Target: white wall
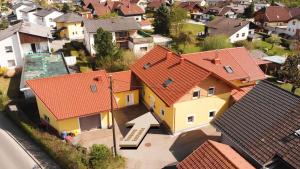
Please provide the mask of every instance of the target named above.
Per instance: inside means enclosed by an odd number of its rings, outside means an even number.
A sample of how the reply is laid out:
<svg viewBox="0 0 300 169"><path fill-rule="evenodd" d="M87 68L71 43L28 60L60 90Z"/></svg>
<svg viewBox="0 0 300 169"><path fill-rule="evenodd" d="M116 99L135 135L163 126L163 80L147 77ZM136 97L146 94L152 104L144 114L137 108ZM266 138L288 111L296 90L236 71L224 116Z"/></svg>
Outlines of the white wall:
<svg viewBox="0 0 300 169"><path fill-rule="evenodd" d="M232 35L229 39L231 43L238 42L236 41L246 40L248 36L249 32L249 24L245 26L241 29ZM243 35L244 32L244 37ZM238 38L237 36L238 34Z"/></svg>
<svg viewBox="0 0 300 169"><path fill-rule="evenodd" d="M45 20L45 25L43 26L52 27L56 27L56 22L53 21L54 19L64 14L61 12L55 11L46 16L44 20Z"/></svg>
<svg viewBox="0 0 300 169"><path fill-rule="evenodd" d="M142 56L147 53L147 52L153 48L154 44L152 43L151 43L135 44L130 41L129 40L128 47L129 45L129 49L131 49L134 54L138 56ZM143 50L140 48L145 48L146 46L147 50Z"/></svg>
<svg viewBox="0 0 300 169"><path fill-rule="evenodd" d="M14 10L14 14L16 15L18 20L21 20L22 18L22 13L23 12L19 11L27 7L26 5L23 5L18 8Z"/></svg>
<svg viewBox="0 0 300 169"><path fill-rule="evenodd" d="M37 52L49 52L49 49L48 42L47 41L43 42L35 43ZM24 54L31 53L33 52L31 47L31 43L25 43L21 45L23 50L23 52Z"/></svg>
<svg viewBox="0 0 300 169"><path fill-rule="evenodd" d="M296 34L296 30L299 29L300 29L300 21L296 19L291 20L289 21L287 26L286 33L287 34L291 36L294 36Z"/></svg>
<svg viewBox="0 0 300 169"><path fill-rule="evenodd" d="M141 15L137 15L135 16L127 16L129 17L124 16L127 18L134 18L137 22L141 22L142 20L142 16Z"/></svg>
<svg viewBox="0 0 300 169"><path fill-rule="evenodd" d="M16 66L22 66L23 64L23 60L20 47L19 44L18 38L18 34L15 34L1 41L0 42L0 66L11 68L13 68ZM14 60L15 64L15 66L11 67L8 66L8 60ZM6 46L11 46L12 48L12 52L7 53L5 49Z"/></svg>

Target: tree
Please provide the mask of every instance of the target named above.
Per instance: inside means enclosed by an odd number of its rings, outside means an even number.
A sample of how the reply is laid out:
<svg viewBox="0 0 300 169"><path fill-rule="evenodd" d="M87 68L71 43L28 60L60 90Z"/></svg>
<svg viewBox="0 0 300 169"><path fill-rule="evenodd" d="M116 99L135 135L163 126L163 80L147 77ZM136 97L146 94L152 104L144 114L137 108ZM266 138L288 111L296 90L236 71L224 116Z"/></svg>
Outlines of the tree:
<svg viewBox="0 0 300 169"><path fill-rule="evenodd" d="M180 43L184 44L184 48L185 48L187 44L192 42L193 40L192 36L192 32L186 32L188 33L184 32L180 32L177 39L177 42Z"/></svg>
<svg viewBox="0 0 300 169"><path fill-rule="evenodd" d="M4 30L4 29L8 28L9 24L8 20L7 19L3 19L0 23L0 30Z"/></svg>
<svg viewBox="0 0 300 169"><path fill-rule="evenodd" d="M174 30L169 32L171 32L175 35L173 36L178 36L179 32L181 32L182 28L184 23L187 18L187 11L184 9L176 5L174 5L171 7L170 14L170 24L171 30Z"/></svg>
<svg viewBox="0 0 300 169"><path fill-rule="evenodd" d="M169 35L170 21L170 13L169 8L165 5L163 4L157 9L154 15L154 22L153 24L154 28L154 32L159 34L168 35Z"/></svg>
<svg viewBox="0 0 300 169"><path fill-rule="evenodd" d="M266 39L266 42L271 43L269 44L273 44L272 45L270 50L272 50L274 46L275 45L279 44L281 42L281 38L279 36L275 35L271 35L270 37Z"/></svg>
<svg viewBox="0 0 300 169"><path fill-rule="evenodd" d="M300 87L300 55L293 55L295 56L291 56L287 57L286 61L285 62L282 66L278 73L279 75L283 80L284 81L292 84L292 87L291 92L294 93L295 93L296 89Z"/></svg>
<svg viewBox="0 0 300 169"><path fill-rule="evenodd" d="M95 61L96 59L96 64L98 67L100 66L108 71L116 71L122 69L121 58L122 51L116 45L113 41L112 34L109 32L105 31L101 28L100 27L97 31L96 35L94 37L94 47L96 51L96 56Z"/></svg>
<svg viewBox="0 0 300 169"><path fill-rule="evenodd" d="M70 10L70 8L68 4L67 3L63 3L63 6L61 11L65 13L69 12Z"/></svg>
<svg viewBox="0 0 300 169"><path fill-rule="evenodd" d="M227 37L223 35L215 35L217 36L212 36L208 37L204 40L202 49L205 51L217 49L229 48L232 47L232 44L229 42L228 37Z"/></svg>
<svg viewBox="0 0 300 169"><path fill-rule="evenodd" d="M252 2L246 9L245 7L244 14L243 13L244 17L248 18L252 18L254 14L255 10L254 12L254 3Z"/></svg>

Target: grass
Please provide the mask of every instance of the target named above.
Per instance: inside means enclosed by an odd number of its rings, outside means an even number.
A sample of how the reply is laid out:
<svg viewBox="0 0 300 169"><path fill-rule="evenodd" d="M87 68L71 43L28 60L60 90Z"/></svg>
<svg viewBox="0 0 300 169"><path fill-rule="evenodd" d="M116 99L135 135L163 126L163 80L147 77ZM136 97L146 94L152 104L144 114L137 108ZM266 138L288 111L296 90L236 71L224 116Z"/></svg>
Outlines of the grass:
<svg viewBox="0 0 300 169"><path fill-rule="evenodd" d="M189 53L193 53L201 51L201 47L197 44L193 43L189 44L188 43L185 47L184 44L179 44L179 48L184 54Z"/></svg>
<svg viewBox="0 0 300 169"><path fill-rule="evenodd" d="M204 26L204 25L195 24L189 23L185 23L183 27L182 31L187 33L190 32L194 35L197 35L199 31L200 32L204 32L205 27Z"/></svg>
<svg viewBox="0 0 300 169"><path fill-rule="evenodd" d="M289 50L277 45L273 45L275 46L272 48L272 44L269 43L264 41L258 40L256 41L254 41L253 44L254 48L257 49L263 50L265 52L269 55L271 56L273 55L277 55L284 56L293 54L294 53L290 50Z"/></svg>
<svg viewBox="0 0 300 169"><path fill-rule="evenodd" d="M276 84L285 90L290 91L291 93L292 85L293 84L285 83L283 84ZM297 88L295 92L296 95L300 96L300 88Z"/></svg>
<svg viewBox="0 0 300 169"><path fill-rule="evenodd" d="M0 91L2 91L3 95L7 95L9 87L10 81L12 79L8 78L4 78L2 75L0 78L0 85L1 83L0 87Z"/></svg>

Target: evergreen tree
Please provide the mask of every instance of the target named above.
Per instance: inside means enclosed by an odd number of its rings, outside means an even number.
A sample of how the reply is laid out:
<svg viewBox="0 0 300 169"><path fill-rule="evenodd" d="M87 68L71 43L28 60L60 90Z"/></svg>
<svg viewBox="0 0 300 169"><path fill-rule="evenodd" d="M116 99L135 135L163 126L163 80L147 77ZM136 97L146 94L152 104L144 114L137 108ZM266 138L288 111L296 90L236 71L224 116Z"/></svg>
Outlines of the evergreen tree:
<svg viewBox="0 0 300 169"><path fill-rule="evenodd" d="M66 13L70 11L70 8L68 4L67 3L63 3L62 12Z"/></svg>
<svg viewBox="0 0 300 169"><path fill-rule="evenodd" d="M244 17L248 18L252 18L254 14L254 3L253 2L246 8L245 8L244 12L243 16L244 14Z"/></svg>
<svg viewBox="0 0 300 169"><path fill-rule="evenodd" d="M155 19L154 20L153 27L154 25L154 32L159 34L168 35L169 35L170 23L170 12L169 8L165 5L164 4L160 6L155 13L154 16Z"/></svg>

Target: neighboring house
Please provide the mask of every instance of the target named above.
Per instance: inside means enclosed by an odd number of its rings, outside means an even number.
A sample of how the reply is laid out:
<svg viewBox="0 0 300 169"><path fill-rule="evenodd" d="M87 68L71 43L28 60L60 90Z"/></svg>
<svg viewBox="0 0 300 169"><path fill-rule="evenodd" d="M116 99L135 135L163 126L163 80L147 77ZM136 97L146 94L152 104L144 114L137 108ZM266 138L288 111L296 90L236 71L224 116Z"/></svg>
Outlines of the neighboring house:
<svg viewBox="0 0 300 169"><path fill-rule="evenodd" d="M156 11L161 5L165 4L166 5L167 4L166 0L149 0L147 6L146 10L152 11Z"/></svg>
<svg viewBox="0 0 300 169"><path fill-rule="evenodd" d="M86 20L77 14L71 12L62 15L54 19L54 22L56 22L57 30L60 38L66 38L71 40L78 39L84 39L84 33L82 23L83 20Z"/></svg>
<svg viewBox="0 0 300 169"><path fill-rule="evenodd" d="M256 169L249 163L232 148L229 146L225 144L219 143L215 141L209 140L205 141L200 147L193 151L193 152L177 165L177 169L233 169Z"/></svg>
<svg viewBox="0 0 300 169"><path fill-rule="evenodd" d="M36 23L40 25L50 27L53 31L56 27L56 22L54 22L54 19L62 15L63 15L63 13L58 11L54 9L44 9L40 10L33 14L36 16L35 22L36 20Z"/></svg>
<svg viewBox="0 0 300 169"><path fill-rule="evenodd" d="M203 3L205 3L205 1L200 1L202 2L196 1L185 1L187 2L182 2L179 4L179 8L180 7L186 10L189 14L192 20L193 19L197 21L200 21L201 20L200 16L203 15L204 8L202 4Z"/></svg>
<svg viewBox="0 0 300 169"><path fill-rule="evenodd" d="M132 50L136 54L141 55L150 50L153 46L153 38L145 33L139 31L141 28L137 21L135 19L131 18L118 17L118 18L107 19L89 20L85 20L83 23L85 35L84 36L84 43L87 49L92 56L96 54L94 47L94 37L98 29L101 28L104 30L112 33L113 41L121 47L126 49L128 48Z"/></svg>
<svg viewBox="0 0 300 169"><path fill-rule="evenodd" d="M221 7L213 6L208 8L207 8L202 12L204 13L200 16L200 20L208 21L212 19L212 18L216 16L220 16L228 18L237 18L237 15L234 9L230 7Z"/></svg>
<svg viewBox="0 0 300 169"><path fill-rule="evenodd" d="M227 0L206 0L206 4L209 6L223 6L227 4L228 3Z"/></svg>
<svg viewBox="0 0 300 169"><path fill-rule="evenodd" d="M141 99L146 106L156 115L158 119L166 125L172 133L178 133L187 130L200 127L207 124L217 115L225 111L228 107L231 101L231 92L234 88L242 92L244 87L253 86L257 80L263 79L264 75L250 55L248 51L244 48L226 49L218 51L200 52L191 54L179 55L172 52L166 48L160 46L156 46L141 58L134 64L130 68L143 88L141 90Z"/></svg>
<svg viewBox="0 0 300 169"><path fill-rule="evenodd" d="M213 125L222 133L222 142L231 146L253 165L257 168L287 169L300 168L300 129L299 125L300 117L300 97L295 95L283 89L278 86L266 81L262 81L257 85L245 96L241 100L235 104L227 111L213 121Z"/></svg>
<svg viewBox="0 0 300 169"><path fill-rule="evenodd" d="M121 16L125 17L129 17L133 18L137 21L141 22L142 20L142 16L145 12L144 10L137 5L133 3L129 2L125 3L124 1L120 6L115 9L118 13Z"/></svg>
<svg viewBox="0 0 300 169"><path fill-rule="evenodd" d="M220 35L224 35L228 37L230 42L233 43L237 42L238 41L245 40L248 38L249 32L249 26L250 22L242 19L235 19L220 17L216 17L215 19L207 23L205 29L205 34L209 36Z"/></svg>
<svg viewBox="0 0 300 169"><path fill-rule="evenodd" d="M34 6L29 6L19 10L20 14L21 12L21 17L23 21L32 23L36 23L35 20L35 15L34 15L38 10L42 9L42 8L36 5L32 5Z"/></svg>
<svg viewBox="0 0 300 169"><path fill-rule="evenodd" d="M286 33L287 34L292 37L296 39L300 39L300 13L299 15L292 18L288 21L288 23Z"/></svg>
<svg viewBox="0 0 300 169"><path fill-rule="evenodd" d="M23 60L26 54L30 53L43 52L49 53L49 38L51 38L50 34L50 30L46 27L29 23L24 23L20 22L19 24L13 25L8 28L4 30L0 31L0 56L2 56L0 59L0 67L5 67L12 68L19 67L23 66Z"/></svg>
<svg viewBox="0 0 300 169"><path fill-rule="evenodd" d="M254 10L255 12L265 8L268 8L270 5L270 3L266 2L262 2L258 1L260 2L255 2L254 5Z"/></svg>
<svg viewBox="0 0 300 169"><path fill-rule="evenodd" d="M34 3L29 1L22 1L24 2L20 2L12 6L13 12L16 16L17 18L17 20L21 20L23 19L22 16L22 11L20 10L24 10L22 9L31 7L36 6L38 6Z"/></svg>
<svg viewBox="0 0 300 169"><path fill-rule="evenodd" d="M112 123L110 110L111 106L109 85L108 74L104 71L93 71L93 72L62 75L54 77L31 80L27 81L27 83L35 95L39 111L40 118L44 123L49 125L55 129L60 134L64 132L78 134L84 131L100 128L103 129L110 127ZM126 72L111 73L115 79L113 84L115 88L113 87L115 96L112 104L116 110L118 107L118 103L121 107L138 104L138 90L131 89L130 81L128 74L131 72Z"/></svg>

